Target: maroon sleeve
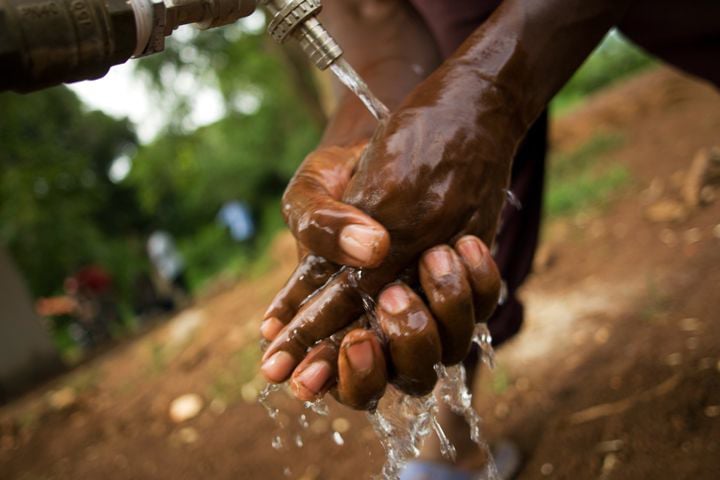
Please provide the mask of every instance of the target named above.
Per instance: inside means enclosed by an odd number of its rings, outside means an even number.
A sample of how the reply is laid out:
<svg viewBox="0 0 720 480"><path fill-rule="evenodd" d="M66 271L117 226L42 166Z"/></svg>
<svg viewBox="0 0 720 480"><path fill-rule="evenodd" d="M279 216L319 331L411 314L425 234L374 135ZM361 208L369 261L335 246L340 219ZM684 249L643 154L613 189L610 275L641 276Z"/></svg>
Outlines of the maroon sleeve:
<svg viewBox="0 0 720 480"><path fill-rule="evenodd" d="M435 38L445 58L454 52L465 39L479 26L484 22L501 2L501 0L410 0L418 12L422 16Z"/></svg>

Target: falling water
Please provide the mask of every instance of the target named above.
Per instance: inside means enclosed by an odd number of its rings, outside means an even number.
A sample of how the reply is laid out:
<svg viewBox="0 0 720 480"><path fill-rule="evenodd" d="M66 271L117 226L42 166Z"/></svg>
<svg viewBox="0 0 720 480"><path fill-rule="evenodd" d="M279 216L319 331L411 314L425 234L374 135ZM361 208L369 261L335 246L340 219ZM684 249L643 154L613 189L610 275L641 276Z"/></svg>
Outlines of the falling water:
<svg viewBox="0 0 720 480"><path fill-rule="evenodd" d="M330 65L330 69L340 81L356 95L362 102L374 117L379 121L383 120L389 116L389 110L370 90L367 85L348 62L341 57Z"/></svg>

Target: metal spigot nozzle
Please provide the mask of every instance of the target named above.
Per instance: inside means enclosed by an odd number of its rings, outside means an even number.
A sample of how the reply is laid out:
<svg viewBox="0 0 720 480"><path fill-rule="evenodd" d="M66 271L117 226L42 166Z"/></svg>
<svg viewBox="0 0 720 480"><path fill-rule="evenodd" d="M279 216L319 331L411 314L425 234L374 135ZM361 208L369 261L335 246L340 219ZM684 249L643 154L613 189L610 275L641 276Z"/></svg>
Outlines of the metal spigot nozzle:
<svg viewBox="0 0 720 480"><path fill-rule="evenodd" d="M320 0L265 0L260 4L264 4L272 16L268 29L269 34L281 44L290 36L297 41L302 49L319 69L323 70L327 68L343 54L342 50L316 17L322 7Z"/></svg>

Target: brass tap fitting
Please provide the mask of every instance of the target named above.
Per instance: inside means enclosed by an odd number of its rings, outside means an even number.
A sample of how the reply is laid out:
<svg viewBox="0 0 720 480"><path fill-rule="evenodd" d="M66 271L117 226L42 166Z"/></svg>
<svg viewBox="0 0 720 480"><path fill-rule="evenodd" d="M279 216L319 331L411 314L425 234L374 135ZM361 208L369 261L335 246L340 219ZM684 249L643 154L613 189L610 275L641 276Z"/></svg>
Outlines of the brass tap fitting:
<svg viewBox="0 0 720 480"><path fill-rule="evenodd" d="M278 43L283 43L289 38L296 40L315 66L322 70L328 67L343 54L342 50L316 17L322 7L320 0L260 0L260 4L265 6L272 18L268 26L268 32Z"/></svg>

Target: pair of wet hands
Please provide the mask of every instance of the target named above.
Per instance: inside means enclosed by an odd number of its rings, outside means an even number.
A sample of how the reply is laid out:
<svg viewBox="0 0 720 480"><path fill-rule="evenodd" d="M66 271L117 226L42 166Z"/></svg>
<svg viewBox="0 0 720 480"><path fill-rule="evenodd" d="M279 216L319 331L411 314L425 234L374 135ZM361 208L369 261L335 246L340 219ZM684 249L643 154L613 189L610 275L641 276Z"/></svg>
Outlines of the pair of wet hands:
<svg viewBox="0 0 720 480"><path fill-rule="evenodd" d="M480 115L459 122L455 110L435 101L421 108L405 108L381 125L366 146L320 148L307 157L296 173L283 197L283 214L298 244L302 260L267 311L260 332L270 342L263 356L261 371L271 383L289 381L295 396L306 401L330 392L341 402L356 409L373 408L389 382L411 395L429 394L437 380L434 366L440 362L450 366L463 360L469 351L475 323L486 321L496 306L502 280L487 246L493 239L509 175L509 163L497 158L511 158L515 143L506 141L500 124ZM374 310L380 332L367 327L361 292L378 300ZM483 101L490 113L497 111L492 102ZM361 276L354 267L362 267Z"/></svg>

